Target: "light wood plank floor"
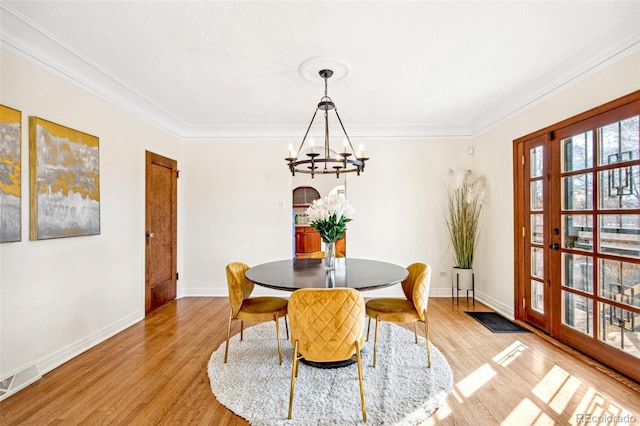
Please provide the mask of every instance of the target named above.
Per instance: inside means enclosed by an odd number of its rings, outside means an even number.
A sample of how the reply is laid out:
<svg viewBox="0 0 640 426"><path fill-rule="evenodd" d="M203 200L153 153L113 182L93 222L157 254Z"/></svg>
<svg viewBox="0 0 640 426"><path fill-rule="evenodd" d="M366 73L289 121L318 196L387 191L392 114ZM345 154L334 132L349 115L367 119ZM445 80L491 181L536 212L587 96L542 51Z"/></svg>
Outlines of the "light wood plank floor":
<svg viewBox="0 0 640 426"><path fill-rule="evenodd" d="M0 403L0 425L89 424L128 425L175 424L247 425L247 423L219 404L211 393L206 368L210 354L225 340L228 303L227 298L184 298L162 307L137 324L47 374L38 382ZM478 302L473 308L462 301L459 307L446 298L431 298L429 306L431 340L449 360L454 376L454 391L443 405L426 424L485 425L582 424L577 415L632 415L640 425L640 394L636 384L617 381L596 363L582 361L535 334L493 334L465 314L465 310L490 310ZM235 324L234 333L239 332L239 324ZM287 407L281 407L284 418Z"/></svg>

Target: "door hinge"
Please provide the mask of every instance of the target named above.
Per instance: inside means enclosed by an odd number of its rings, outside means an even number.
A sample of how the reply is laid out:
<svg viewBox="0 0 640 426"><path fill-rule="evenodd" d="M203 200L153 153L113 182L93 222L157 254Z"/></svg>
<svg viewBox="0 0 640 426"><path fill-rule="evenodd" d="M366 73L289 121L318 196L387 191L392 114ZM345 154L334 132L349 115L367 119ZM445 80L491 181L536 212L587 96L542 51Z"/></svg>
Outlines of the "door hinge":
<svg viewBox="0 0 640 426"><path fill-rule="evenodd" d="M548 135L548 140L550 141L555 139L555 136L554 131L550 131Z"/></svg>
<svg viewBox="0 0 640 426"><path fill-rule="evenodd" d="M522 228L522 236L525 237L526 237L526 231L524 225Z"/></svg>
<svg viewBox="0 0 640 426"><path fill-rule="evenodd" d="M180 170L176 170L176 174L177 178L180 178Z"/></svg>
<svg viewBox="0 0 640 426"><path fill-rule="evenodd" d="M524 297L522 300L522 307L523 309L526 308L526 301Z"/></svg>
<svg viewBox="0 0 640 426"><path fill-rule="evenodd" d="M176 276L176 280L179 280L179 274L177 271Z"/></svg>
<svg viewBox="0 0 640 426"><path fill-rule="evenodd" d="M521 157L521 161L523 166L525 165L525 158L524 153Z"/></svg>

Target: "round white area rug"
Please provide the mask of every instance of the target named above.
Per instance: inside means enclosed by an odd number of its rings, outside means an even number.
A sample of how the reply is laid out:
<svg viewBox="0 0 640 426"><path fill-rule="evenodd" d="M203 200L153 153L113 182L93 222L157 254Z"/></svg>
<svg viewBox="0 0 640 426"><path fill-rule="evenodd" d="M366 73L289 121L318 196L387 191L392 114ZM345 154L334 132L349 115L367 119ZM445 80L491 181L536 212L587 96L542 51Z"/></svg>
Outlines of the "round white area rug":
<svg viewBox="0 0 640 426"><path fill-rule="evenodd" d="M413 332L391 323L380 323L377 366L373 369L373 323L370 341L366 342L362 352L363 373L367 414L367 424L362 421L357 365L332 369L320 369L300 363L295 385L292 420L287 419L293 355L293 350L282 329L283 365L278 365L277 346L274 323L270 321L245 329L243 342L239 340L239 333L230 340L228 364L224 364L224 341L209 359L208 370L212 391L219 402L254 425L346 425L350 424L385 425L415 425L427 419L442 405L452 389L453 379L450 367L443 355L432 345L432 367L427 369L425 341L419 336L419 343L415 345Z"/></svg>

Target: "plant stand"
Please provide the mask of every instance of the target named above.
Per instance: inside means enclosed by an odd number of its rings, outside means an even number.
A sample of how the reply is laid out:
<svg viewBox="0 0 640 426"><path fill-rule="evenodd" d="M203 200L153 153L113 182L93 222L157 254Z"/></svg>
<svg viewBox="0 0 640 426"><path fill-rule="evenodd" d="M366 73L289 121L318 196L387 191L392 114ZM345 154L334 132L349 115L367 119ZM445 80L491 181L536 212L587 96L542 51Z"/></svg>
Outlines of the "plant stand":
<svg viewBox="0 0 640 426"><path fill-rule="evenodd" d="M460 274L456 273L454 267L454 271L452 274L452 304L454 300L454 289L455 291L455 297L457 301L457 305L459 305L459 301L460 281ZM475 306L475 275L472 271L471 276L471 289L461 289L466 292L466 301L468 305L469 291L473 292L472 293L472 305Z"/></svg>

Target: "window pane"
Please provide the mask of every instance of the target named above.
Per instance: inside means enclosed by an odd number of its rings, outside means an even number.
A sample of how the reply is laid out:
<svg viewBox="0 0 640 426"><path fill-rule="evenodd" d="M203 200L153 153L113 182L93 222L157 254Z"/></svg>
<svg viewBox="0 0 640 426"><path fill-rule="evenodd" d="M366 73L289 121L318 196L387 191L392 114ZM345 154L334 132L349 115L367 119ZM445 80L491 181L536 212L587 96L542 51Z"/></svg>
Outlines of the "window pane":
<svg viewBox="0 0 640 426"><path fill-rule="evenodd" d="M531 308L541 313L544 313L544 284L538 281L532 280L531 283Z"/></svg>
<svg viewBox="0 0 640 426"><path fill-rule="evenodd" d="M542 177L542 169L543 149L542 145L537 147L530 150L530 162L531 164L530 177L534 178L535 177Z"/></svg>
<svg viewBox="0 0 640 426"><path fill-rule="evenodd" d="M640 143L639 138L639 117L635 116L625 120L605 126L599 129L600 149L600 155L599 164L604 165L616 163L624 161L634 160L639 158Z"/></svg>
<svg viewBox="0 0 640 426"><path fill-rule="evenodd" d="M543 249L541 248L531 247L531 275L540 278L544 278L544 266Z"/></svg>
<svg viewBox="0 0 640 426"><path fill-rule="evenodd" d="M638 195L640 186L639 183L639 172L640 168L636 166L618 168L600 172L600 184L599 198L600 208L605 209L636 209L640 207L639 199Z"/></svg>
<svg viewBox="0 0 640 426"><path fill-rule="evenodd" d="M586 256L566 253L562 253L562 285L568 287L581 290L589 293L593 293L593 258L590 256Z"/></svg>
<svg viewBox="0 0 640 426"><path fill-rule="evenodd" d="M640 309L640 265L626 262L603 259L599 259L599 284L600 288L599 292L601 297L629 305Z"/></svg>
<svg viewBox="0 0 640 426"><path fill-rule="evenodd" d="M544 216L541 214L531 214L531 242L534 243L541 244L544 242L543 235L543 220Z"/></svg>
<svg viewBox="0 0 640 426"><path fill-rule="evenodd" d="M563 177L562 179L563 201L563 209L568 210L588 210L592 209L592 173Z"/></svg>
<svg viewBox="0 0 640 426"><path fill-rule="evenodd" d="M562 163L564 172L586 169L593 166L593 133L589 131L582 134L576 135L562 140L562 151L563 159Z"/></svg>
<svg viewBox="0 0 640 426"><path fill-rule="evenodd" d="M589 299L585 297L564 291L562 291L562 323L590 336L594 335L591 323L593 318L593 300Z"/></svg>
<svg viewBox="0 0 640 426"><path fill-rule="evenodd" d="M577 249L588 251L593 251L593 215L563 215L562 228L562 240L563 248Z"/></svg>
<svg viewBox="0 0 640 426"><path fill-rule="evenodd" d="M599 251L602 253L613 254L621 256L640 257L640 215L619 214L615 215L600 215Z"/></svg>
<svg viewBox="0 0 640 426"><path fill-rule="evenodd" d="M604 303L600 302L599 305L601 329L599 340L636 357L640 359L640 314Z"/></svg>
<svg viewBox="0 0 640 426"><path fill-rule="evenodd" d="M531 210L538 211L543 209L543 184L542 180L537 180L535 181L531 181L530 185L531 187L530 200L531 198Z"/></svg>

